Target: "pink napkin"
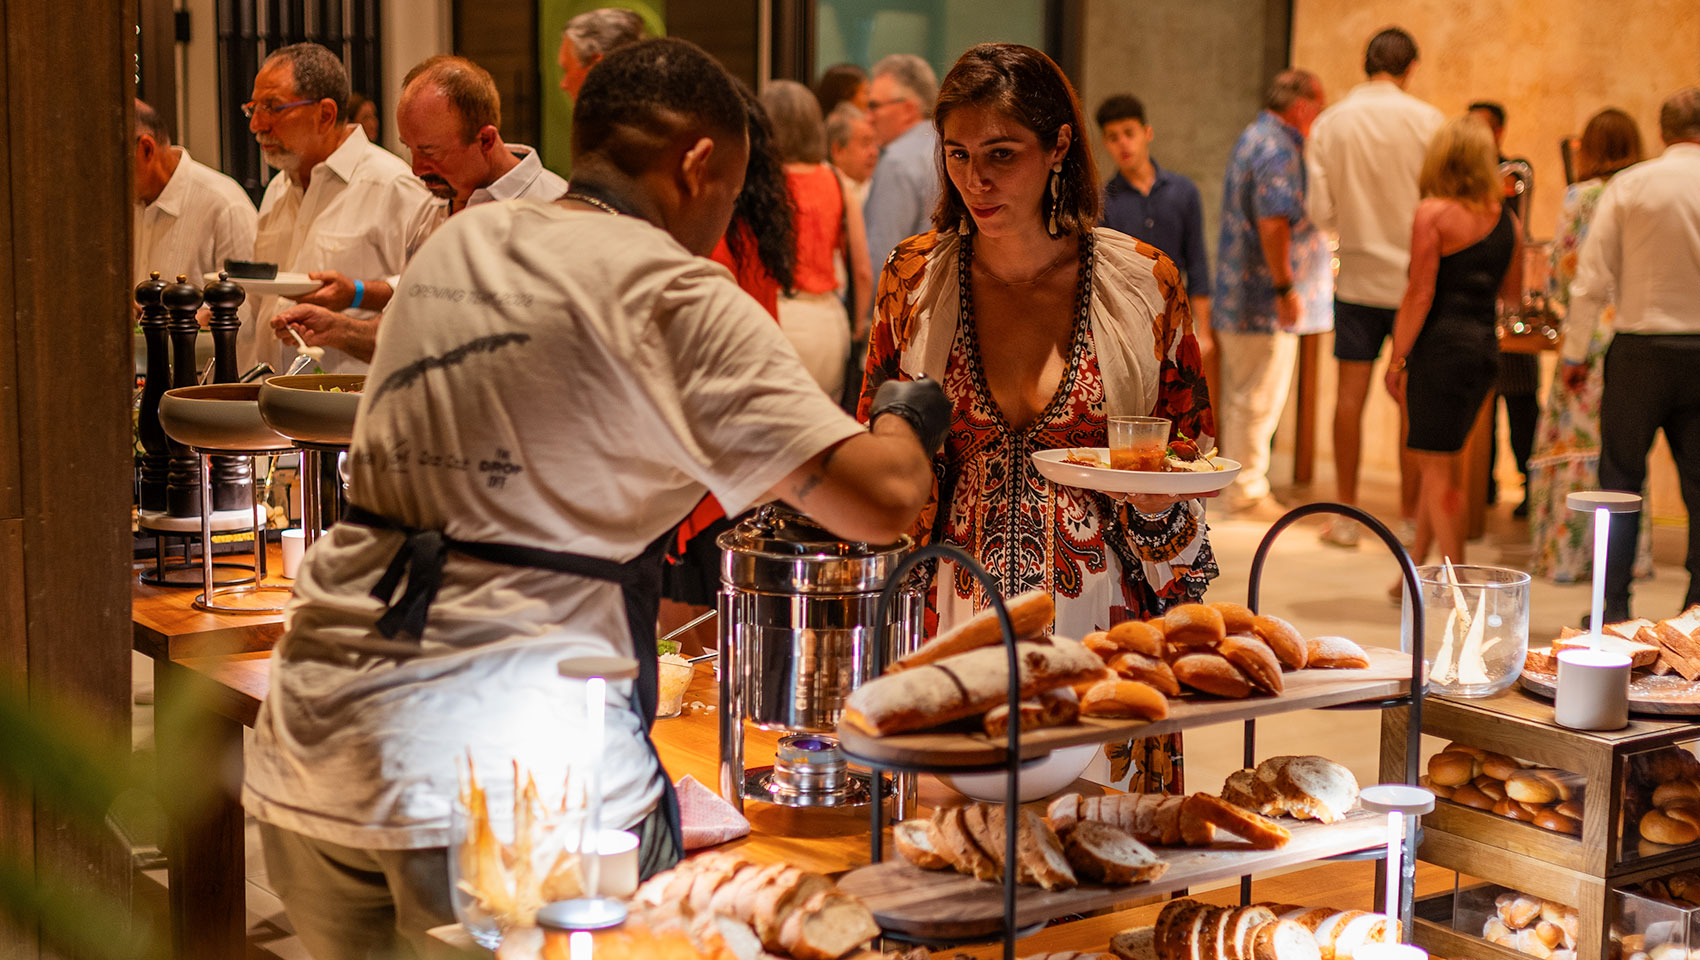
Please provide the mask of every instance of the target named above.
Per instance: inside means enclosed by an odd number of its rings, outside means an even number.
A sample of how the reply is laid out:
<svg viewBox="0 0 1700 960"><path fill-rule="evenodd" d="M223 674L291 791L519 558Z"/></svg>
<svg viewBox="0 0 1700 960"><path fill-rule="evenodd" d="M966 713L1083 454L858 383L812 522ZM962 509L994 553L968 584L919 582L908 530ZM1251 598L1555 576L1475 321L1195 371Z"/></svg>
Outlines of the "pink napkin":
<svg viewBox="0 0 1700 960"><path fill-rule="evenodd" d="M750 833L750 823L733 806L691 776L686 775L675 784L680 811L684 846L687 851L695 850L725 842Z"/></svg>

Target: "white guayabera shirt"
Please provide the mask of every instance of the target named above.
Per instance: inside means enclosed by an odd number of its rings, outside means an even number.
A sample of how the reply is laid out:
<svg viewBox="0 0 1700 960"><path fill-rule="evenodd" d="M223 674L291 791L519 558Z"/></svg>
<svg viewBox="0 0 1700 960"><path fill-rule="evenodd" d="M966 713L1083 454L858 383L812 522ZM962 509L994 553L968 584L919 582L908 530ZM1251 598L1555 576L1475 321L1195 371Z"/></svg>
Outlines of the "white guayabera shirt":
<svg viewBox="0 0 1700 960"><path fill-rule="evenodd" d="M258 215L250 198L235 180L193 159L183 147L171 147L181 158L171 178L154 202L136 208L133 277L138 284L156 269L168 283L181 274L196 286L204 285L204 274L222 269L225 259L251 259Z"/></svg>

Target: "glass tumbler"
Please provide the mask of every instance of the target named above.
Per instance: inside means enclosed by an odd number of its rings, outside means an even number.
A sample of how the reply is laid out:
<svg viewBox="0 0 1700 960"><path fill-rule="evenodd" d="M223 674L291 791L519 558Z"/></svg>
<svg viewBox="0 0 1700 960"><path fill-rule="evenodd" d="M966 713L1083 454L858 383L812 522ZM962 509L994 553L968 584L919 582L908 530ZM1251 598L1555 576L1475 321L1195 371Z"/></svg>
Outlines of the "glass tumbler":
<svg viewBox="0 0 1700 960"><path fill-rule="evenodd" d="M1170 435L1171 421L1164 418L1141 416L1112 416L1107 419L1107 434L1110 465L1113 469L1145 471L1161 471Z"/></svg>
<svg viewBox="0 0 1700 960"><path fill-rule="evenodd" d="M1473 698L1493 696L1512 686L1520 674L1528 648L1530 575L1510 568L1475 565L1426 565L1417 570L1425 621L1423 645L1432 691L1447 696Z"/></svg>

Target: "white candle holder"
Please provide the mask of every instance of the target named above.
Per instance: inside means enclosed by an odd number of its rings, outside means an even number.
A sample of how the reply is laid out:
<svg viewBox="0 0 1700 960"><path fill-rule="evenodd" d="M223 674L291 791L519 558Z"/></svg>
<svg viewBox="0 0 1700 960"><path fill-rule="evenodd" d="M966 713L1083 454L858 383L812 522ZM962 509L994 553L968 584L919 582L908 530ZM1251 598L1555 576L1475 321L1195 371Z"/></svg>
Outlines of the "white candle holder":
<svg viewBox="0 0 1700 960"><path fill-rule="evenodd" d="M1359 801L1363 809L1386 814L1388 831L1386 849L1386 867L1383 911L1390 917L1398 918L1400 913L1402 883L1414 882L1414 855L1408 862L1403 855L1408 827L1414 818L1434 810L1435 795L1425 788L1404 784L1390 783L1370 786L1360 790ZM1413 957L1389 957L1385 960L1413 960ZM1409 931L1401 929L1401 937L1409 936Z"/></svg>
<svg viewBox="0 0 1700 960"><path fill-rule="evenodd" d="M548 904L538 910L537 919L540 926L556 930L581 931L603 929L623 924L628 910L622 901L600 895L600 855L601 771L606 722L606 686L609 681L636 680L639 666L634 659L618 657L578 657L559 661L558 671L564 677L585 682L586 731L582 754L585 810L578 852L583 889L580 897Z"/></svg>
<svg viewBox="0 0 1700 960"><path fill-rule="evenodd" d="M1554 703L1554 719L1558 725L1573 729L1601 731L1621 729L1628 725L1628 692L1632 662L1630 656L1592 648L1565 650L1558 654L1557 685Z"/></svg>

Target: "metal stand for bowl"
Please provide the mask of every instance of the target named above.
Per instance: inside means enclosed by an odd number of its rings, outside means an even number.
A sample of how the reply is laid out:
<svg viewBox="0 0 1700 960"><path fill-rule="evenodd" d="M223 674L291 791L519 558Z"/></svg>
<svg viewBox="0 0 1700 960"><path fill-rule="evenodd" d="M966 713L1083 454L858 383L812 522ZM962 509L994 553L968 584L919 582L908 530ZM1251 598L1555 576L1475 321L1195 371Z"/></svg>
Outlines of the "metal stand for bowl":
<svg viewBox="0 0 1700 960"><path fill-rule="evenodd" d="M302 486L302 521L305 545L309 547L321 536L326 527L325 518L321 454L342 454L348 449L345 445L318 444L296 439L295 446L300 453L299 480Z"/></svg>
<svg viewBox="0 0 1700 960"><path fill-rule="evenodd" d="M174 517L163 511L144 510L138 513L137 529L153 534L155 541L155 556L152 568L141 572L139 579L143 585L172 588L190 588L204 585L201 560L192 556L189 545L196 537L203 536L201 517ZM252 511L237 510L215 511L209 524L214 534L253 529ZM249 564L225 560L212 563L215 570L232 571L234 575L213 581L215 587L235 586L256 582L254 567ZM183 554L181 559L168 561L166 540L174 535L183 540Z"/></svg>
<svg viewBox="0 0 1700 960"><path fill-rule="evenodd" d="M253 578L243 583L221 587L215 583L212 555L213 517L211 474L212 457L215 453L221 457L246 457L252 470L252 458L259 455L273 455L276 450L239 451L192 448L199 465L200 480L202 556L202 591L193 602L195 607L212 612L240 614L276 613L283 611L282 598L274 605L235 606L219 602L221 598L248 597L265 594L281 594L285 600L291 591L288 585L266 584L265 513L256 505L251 507L254 554Z"/></svg>

